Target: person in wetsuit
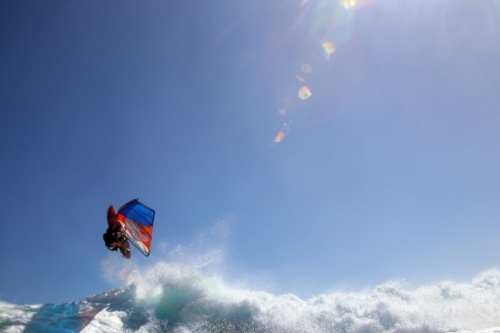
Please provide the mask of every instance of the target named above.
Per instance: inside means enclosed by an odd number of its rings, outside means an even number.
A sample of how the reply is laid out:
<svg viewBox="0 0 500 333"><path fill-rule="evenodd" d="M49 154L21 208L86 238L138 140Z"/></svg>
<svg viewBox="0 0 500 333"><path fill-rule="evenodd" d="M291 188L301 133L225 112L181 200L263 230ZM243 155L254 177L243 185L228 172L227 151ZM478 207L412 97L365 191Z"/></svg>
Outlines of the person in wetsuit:
<svg viewBox="0 0 500 333"><path fill-rule="evenodd" d="M123 234L121 226L116 219L117 212L114 206L111 205L108 209L107 219L108 221L108 227L106 231L103 235L103 239L107 248L112 251L120 250L120 251L128 260L130 257L130 249L129 249L127 237Z"/></svg>

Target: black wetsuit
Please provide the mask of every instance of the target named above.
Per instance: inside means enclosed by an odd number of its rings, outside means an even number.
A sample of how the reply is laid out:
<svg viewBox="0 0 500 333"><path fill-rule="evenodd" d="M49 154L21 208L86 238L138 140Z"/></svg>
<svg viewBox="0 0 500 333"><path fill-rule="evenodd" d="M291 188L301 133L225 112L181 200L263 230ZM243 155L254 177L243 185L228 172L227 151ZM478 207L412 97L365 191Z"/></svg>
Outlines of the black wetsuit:
<svg viewBox="0 0 500 333"><path fill-rule="evenodd" d="M124 239L123 240L124 236L120 231L120 229L119 225L110 225L107 230L106 233L103 234L103 238L106 246L109 250L115 251L117 250L119 245Z"/></svg>

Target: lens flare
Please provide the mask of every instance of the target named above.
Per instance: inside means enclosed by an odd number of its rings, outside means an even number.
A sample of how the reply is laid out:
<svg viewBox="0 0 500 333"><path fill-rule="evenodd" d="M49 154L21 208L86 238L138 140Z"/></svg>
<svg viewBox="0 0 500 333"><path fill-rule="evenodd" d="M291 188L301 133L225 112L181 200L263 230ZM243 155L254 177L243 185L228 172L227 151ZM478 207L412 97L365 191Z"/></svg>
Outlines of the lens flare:
<svg viewBox="0 0 500 333"><path fill-rule="evenodd" d="M303 86L303 87L299 89L298 96L301 100L305 100L309 98L312 94L312 93L309 87L305 86Z"/></svg>
<svg viewBox="0 0 500 333"><path fill-rule="evenodd" d="M352 8L356 5L356 1L354 0L345 0L343 4L345 9L347 10Z"/></svg>
<svg viewBox="0 0 500 333"><path fill-rule="evenodd" d="M326 41L322 43L322 45L323 49L326 54L326 60L329 60L330 56L336 51L336 47L335 46L332 42L328 41Z"/></svg>
<svg viewBox="0 0 500 333"><path fill-rule="evenodd" d="M284 139L287 135L290 129L290 125L291 123L292 122L288 121L284 123L283 124L281 130L277 133L273 141L273 144L277 144L283 141Z"/></svg>
<svg viewBox="0 0 500 333"><path fill-rule="evenodd" d="M274 143L280 143L286 136L286 132L283 131L279 131L274 140Z"/></svg>
<svg viewBox="0 0 500 333"><path fill-rule="evenodd" d="M338 46L350 40L354 29L355 17L355 7L352 7L357 3L350 0L333 0L331 1L320 1L313 10L311 14L311 19L309 27L309 35L320 44L328 40Z"/></svg>
<svg viewBox="0 0 500 333"><path fill-rule="evenodd" d="M281 128L278 127L272 144L280 143L288 136L290 120L299 111L307 107L309 103L301 103L297 101L297 96L302 101L308 100L312 95L311 86L315 89L320 89L317 85L322 81L317 78L326 75L320 72L326 69L321 67L322 62L329 61L333 53L352 38L358 10L373 2L375 0L297 0L301 13L298 19L301 24L295 24L295 28L307 29L309 40L314 43L314 55L318 51L323 52L324 60L318 63L316 58L296 57L304 60L300 63L294 62L295 72L291 68L288 74L293 74L297 81L288 83L287 87L291 87L292 91L287 93L276 111L281 120L286 122ZM490 0L496 3L500 11L500 0ZM293 89L298 89L296 97L293 97ZM301 53L300 46L293 48ZM291 81L291 75L283 75ZM314 64L314 74L312 74L313 68L311 64ZM300 68L295 67L300 64Z"/></svg>
<svg viewBox="0 0 500 333"><path fill-rule="evenodd" d="M305 79L301 76L297 74L295 74L295 78L299 81L303 83L305 82Z"/></svg>
<svg viewBox="0 0 500 333"><path fill-rule="evenodd" d="M312 71L312 66L309 64L303 64L301 67L302 72L306 73L307 74L311 73Z"/></svg>

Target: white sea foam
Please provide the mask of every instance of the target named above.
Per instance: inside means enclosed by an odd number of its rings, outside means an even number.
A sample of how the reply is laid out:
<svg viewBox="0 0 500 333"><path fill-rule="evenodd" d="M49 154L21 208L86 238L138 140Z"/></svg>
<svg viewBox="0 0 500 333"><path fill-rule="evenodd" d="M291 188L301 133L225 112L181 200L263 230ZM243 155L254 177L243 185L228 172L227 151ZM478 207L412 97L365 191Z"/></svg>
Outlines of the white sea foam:
<svg viewBox="0 0 500 333"><path fill-rule="evenodd" d="M360 333L408 333L467 332L500 333L500 270L492 269L481 273L471 280L462 282L446 281L413 287L405 285L402 281L389 281L369 290L354 292L338 291L319 295L305 300L293 294L275 295L271 293L247 287L235 286L227 282L217 268L223 261L224 250L218 249L199 252L199 246L172 246L166 253L165 260L146 267L138 267L130 262L124 266L122 261L114 266L113 260L106 259L102 266L105 272L118 272L124 288L92 296L77 302L51 305L25 306L0 303L0 332L7 332L105 332L172 332L177 333L200 332L268 332L307 333L311 332Z"/></svg>
<svg viewBox="0 0 500 333"><path fill-rule="evenodd" d="M134 290L134 304L152 309L158 326L163 321L174 323L175 329L190 332L205 332L207 328L215 329L215 323L229 327L244 327L241 332L397 332L447 332L483 329L500 325L500 271L493 269L482 273L468 282L443 281L438 283L409 288L399 281L384 283L372 289L358 292L336 292L319 295L308 300L304 300L292 294L276 295L266 292L232 287L216 274L206 274L200 265L161 262L144 270L135 270L125 276L128 287Z"/></svg>
<svg viewBox="0 0 500 333"><path fill-rule="evenodd" d="M122 289L89 297L79 302L46 306L24 306L0 303L0 332L34 332L41 331L56 332L63 329L70 331L95 332L368 332L392 332L396 333L417 332L427 333L438 332L500 332L500 270L490 270L482 273L468 282L447 281L405 289L400 282L388 282L370 290L358 292L337 292L319 295L306 301L292 294L276 295L267 292L230 287L218 275L207 275L190 267L183 267L161 262L145 270L135 270L127 276L128 285Z"/></svg>

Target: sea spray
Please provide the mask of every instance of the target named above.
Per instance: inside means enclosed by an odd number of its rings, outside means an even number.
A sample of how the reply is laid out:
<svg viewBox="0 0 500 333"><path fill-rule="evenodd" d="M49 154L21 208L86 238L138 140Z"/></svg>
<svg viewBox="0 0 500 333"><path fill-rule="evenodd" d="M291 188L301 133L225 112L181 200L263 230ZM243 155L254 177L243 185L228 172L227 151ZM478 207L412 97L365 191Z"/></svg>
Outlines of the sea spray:
<svg viewBox="0 0 500 333"><path fill-rule="evenodd" d="M265 290L235 284L227 280L223 269L225 252L222 241L209 242L213 234L187 246L176 245L166 246L161 259L153 263L139 264L135 261L120 261L111 256L104 259L101 265L104 276L121 284L120 288L86 298L77 302L31 306L0 303L0 332L36 332L161 332L184 333L233 332L250 333L313 333L320 332L343 333L427 333L469 331L499 333L500 329L485 329L500 326L500 271L495 269L488 270L465 282L445 281L410 288L402 281L390 281L379 285L372 289L353 292L338 291L321 294L305 300L291 293L276 295Z"/></svg>
<svg viewBox="0 0 500 333"><path fill-rule="evenodd" d="M174 265L164 262L160 262L144 270L136 270L129 280L129 287L133 292L135 306L150 311L147 323L151 328L153 317L159 331L167 332L182 329L188 332L369 332L439 332L500 326L500 272L496 270L486 271L467 283L446 281L406 290L402 281L388 282L380 285L373 289L359 292L335 292L316 296L308 300L304 300L292 294L276 295L266 292L232 287L226 283L221 276L207 274L190 266Z"/></svg>
<svg viewBox="0 0 500 333"><path fill-rule="evenodd" d="M387 282L373 289L357 292L336 292L320 295L304 300L292 294L276 295L267 292L233 287L227 284L221 276L206 274L165 262L158 262L150 267L139 269L129 275L128 285L123 288L89 297L77 302L37 306L24 306L0 303L0 331L5 332L108 332L269 332L346 332L381 332L396 333L417 332L426 333L459 331L463 330L489 332L498 332L498 329L485 329L500 326L500 271L494 269L481 273L469 282L444 281L415 288L405 288L403 282Z"/></svg>

